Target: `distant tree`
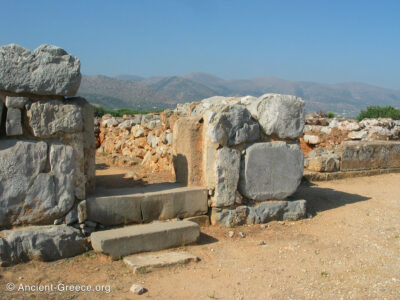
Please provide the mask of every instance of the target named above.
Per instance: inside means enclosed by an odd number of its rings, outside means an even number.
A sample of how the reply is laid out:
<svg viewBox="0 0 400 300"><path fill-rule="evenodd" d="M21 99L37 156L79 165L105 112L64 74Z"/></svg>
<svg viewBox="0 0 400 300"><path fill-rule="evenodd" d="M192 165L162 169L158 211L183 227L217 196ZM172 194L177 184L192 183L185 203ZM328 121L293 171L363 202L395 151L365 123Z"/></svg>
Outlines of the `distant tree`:
<svg viewBox="0 0 400 300"><path fill-rule="evenodd" d="M357 120L360 121L366 118L391 118L395 120L400 120L400 109L396 108L392 106L368 106L366 110L362 110L358 116L357 115Z"/></svg>
<svg viewBox="0 0 400 300"><path fill-rule="evenodd" d="M97 117L101 117L106 114L110 114L115 117L121 117L124 115L149 114L147 113L158 113L163 111L160 109L148 110L144 110L124 109L113 110L111 109L106 109L100 106L96 105L97 106L93 106L94 110L94 116Z"/></svg>

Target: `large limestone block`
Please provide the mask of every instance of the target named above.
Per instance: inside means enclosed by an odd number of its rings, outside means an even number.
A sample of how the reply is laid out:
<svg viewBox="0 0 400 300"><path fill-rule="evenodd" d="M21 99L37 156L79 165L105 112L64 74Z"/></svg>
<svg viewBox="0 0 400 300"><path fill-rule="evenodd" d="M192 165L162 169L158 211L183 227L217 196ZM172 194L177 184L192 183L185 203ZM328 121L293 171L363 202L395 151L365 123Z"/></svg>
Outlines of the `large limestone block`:
<svg viewBox="0 0 400 300"><path fill-rule="evenodd" d="M241 172L239 182L239 190L242 195L250 199L261 201L271 199L283 199L294 193L299 185L303 174L304 162L303 153L298 144L287 144L284 142L275 142L271 143L257 143L250 146L246 149L246 153L241 164Z"/></svg>
<svg viewBox="0 0 400 300"><path fill-rule="evenodd" d="M76 196L80 199L85 199L86 194L94 189L95 183L95 136L93 128L94 118L93 106L88 103L84 98L76 97L67 100L66 103L78 106L81 112L82 120L82 132L77 133L67 134L61 138L61 141L73 147L75 156L75 183L77 190Z"/></svg>
<svg viewBox="0 0 400 300"><path fill-rule="evenodd" d="M22 141L11 139L7 140L2 140L0 144L0 226L4 226L12 224L17 221L18 215L21 208L21 203L25 197L27 190L33 183L38 174L45 170L47 157L47 145L45 142L29 141Z"/></svg>
<svg viewBox="0 0 400 300"><path fill-rule="evenodd" d="M87 251L89 244L85 238L78 229L65 225L58 225L56 226L35 226L22 229L1 231L0 234L4 239L0 239L0 259L3 264L13 264L32 260L51 261L63 258L71 257Z"/></svg>
<svg viewBox="0 0 400 300"><path fill-rule="evenodd" d="M128 226L121 228L95 232L90 235L91 243L94 250L108 254L114 259L131 254L149 251L156 251L173 247L176 247L196 242L199 238L200 234L200 228L198 224L188 221L180 221L176 222L160 222L148 224Z"/></svg>
<svg viewBox="0 0 400 300"><path fill-rule="evenodd" d="M3 91L17 93L24 93L40 95L51 95L72 96L76 94L79 88L81 80L80 65L79 59L69 54L64 50L56 46L46 45L41 45L32 52L18 45L12 44L0 47L0 90Z"/></svg>
<svg viewBox="0 0 400 300"><path fill-rule="evenodd" d="M50 101L43 100L32 103L30 110L28 112L29 124L35 137L48 138L69 133L81 132L83 128L82 111L80 106L73 103L65 102L58 100L52 100Z"/></svg>
<svg viewBox="0 0 400 300"><path fill-rule="evenodd" d="M214 114L210 116L208 125L207 134L211 139L214 142L224 146L231 146L238 145L245 142L253 142L259 139L259 124L253 120L249 111L244 107L240 105L227 105L222 108L217 110Z"/></svg>
<svg viewBox="0 0 400 300"><path fill-rule="evenodd" d="M54 174L55 191L56 191L55 195L58 203L59 208L62 212L66 212L71 209L74 203L74 174L75 166L74 155L74 151L72 147L61 144L57 144L53 143L50 148L50 155L49 159L50 161L51 173Z"/></svg>
<svg viewBox="0 0 400 300"><path fill-rule="evenodd" d="M73 184L74 180L74 166L73 151L72 147L60 144L54 144L50 145L49 156L49 165L47 167L48 147L45 142L22 141L6 140L0 147L0 194L1 204L0 217L0 226L4 226L26 224L52 224L54 220L63 216L71 209L75 201ZM50 168L49 173L46 172L48 167Z"/></svg>
<svg viewBox="0 0 400 300"><path fill-rule="evenodd" d="M10 108L7 110L6 127L6 134L9 136L16 136L21 135L23 134L21 113L20 109L16 108Z"/></svg>
<svg viewBox="0 0 400 300"><path fill-rule="evenodd" d="M225 207L235 204L237 187L239 179L240 167L240 160L241 156L239 150L223 147L217 151L215 166L215 176L216 180L215 187L215 193L212 199L212 207Z"/></svg>
<svg viewBox="0 0 400 300"><path fill-rule="evenodd" d="M271 94L265 94L259 98L257 106L257 118L262 129L266 135L274 135L280 138L288 138L293 139L297 138L302 134L305 122L305 114L304 109L305 101L298 97L289 95Z"/></svg>
<svg viewBox="0 0 400 300"><path fill-rule="evenodd" d="M104 225L118 225L122 224L150 222L156 220L163 220L175 218L184 218L206 214L208 210L207 199L207 190L203 188L191 187L182 187L181 185L168 183L156 184L141 188L110 190L99 190L97 196L90 197L86 200L87 214L88 219Z"/></svg>
<svg viewBox="0 0 400 300"><path fill-rule="evenodd" d="M202 153L203 143L203 126L204 124L202 116L198 116L194 117L183 117L177 120L174 126L173 143L173 160L176 177L176 182L191 186L203 186L205 181L203 167L203 157Z"/></svg>

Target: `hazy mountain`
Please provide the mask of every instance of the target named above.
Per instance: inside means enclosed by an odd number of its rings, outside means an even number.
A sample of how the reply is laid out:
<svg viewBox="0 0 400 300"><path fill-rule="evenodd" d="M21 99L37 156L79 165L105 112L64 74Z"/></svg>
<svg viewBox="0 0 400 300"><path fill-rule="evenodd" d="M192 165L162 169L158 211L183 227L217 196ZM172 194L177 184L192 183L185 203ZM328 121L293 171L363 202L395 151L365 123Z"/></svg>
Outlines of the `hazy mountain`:
<svg viewBox="0 0 400 300"><path fill-rule="evenodd" d="M156 77L144 78L132 75L120 75L113 78L104 76L84 76L82 82L79 94L87 98L90 102L99 104L108 108L150 108L154 107L163 108L172 107L179 103L198 101L202 99L216 95L229 96L243 96L248 95L259 96L265 93L279 93L296 95L306 99L306 111L333 111L340 114L355 115L362 109L369 105L387 105L400 106L400 91L387 89L361 83L350 83L328 84L309 82L295 82L272 77L253 78L253 79L224 80L213 75L202 73L190 73L182 76Z"/></svg>

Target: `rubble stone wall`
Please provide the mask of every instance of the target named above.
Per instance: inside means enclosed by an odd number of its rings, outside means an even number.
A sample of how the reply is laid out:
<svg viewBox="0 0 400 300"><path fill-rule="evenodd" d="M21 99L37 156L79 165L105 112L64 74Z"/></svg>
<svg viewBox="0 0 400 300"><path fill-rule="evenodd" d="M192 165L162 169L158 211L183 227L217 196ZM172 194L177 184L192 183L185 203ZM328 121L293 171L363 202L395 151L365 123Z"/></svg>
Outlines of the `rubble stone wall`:
<svg viewBox="0 0 400 300"><path fill-rule="evenodd" d="M400 121L389 119L365 119L360 122L354 120L321 118L315 115L308 115L306 119L306 124L304 127L304 135L300 138L302 150L305 152L305 168L310 171L317 172L339 172L399 168L400 166L399 156L400 142Z"/></svg>
<svg viewBox="0 0 400 300"><path fill-rule="evenodd" d="M172 112L167 110L160 114L137 115L120 117L113 117L110 115L105 115L101 118L95 118L95 130L97 153L100 155L104 154L114 164L124 166L130 166L135 164L139 164L155 171L166 170L173 172L172 155L172 150L173 136L171 127L177 118Z"/></svg>

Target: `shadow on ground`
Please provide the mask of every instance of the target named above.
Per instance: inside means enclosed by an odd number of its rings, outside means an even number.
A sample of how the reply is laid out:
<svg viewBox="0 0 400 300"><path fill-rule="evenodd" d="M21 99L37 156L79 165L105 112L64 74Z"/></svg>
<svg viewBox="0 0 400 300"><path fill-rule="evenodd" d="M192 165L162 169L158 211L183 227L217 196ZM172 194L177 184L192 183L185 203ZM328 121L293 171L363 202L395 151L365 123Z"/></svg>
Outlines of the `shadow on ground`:
<svg viewBox="0 0 400 300"><path fill-rule="evenodd" d="M341 206L371 199L370 197L366 197L361 195L348 193L334 190L335 189L317 187L317 185L307 181L303 181L296 192L292 197L298 199L305 199L307 202L307 207L310 213L315 214L319 212L327 210L334 209Z"/></svg>
<svg viewBox="0 0 400 300"><path fill-rule="evenodd" d="M197 245L201 245L212 244L218 242L218 239L215 238L209 235L202 232L200 234L200 238L197 244Z"/></svg>

